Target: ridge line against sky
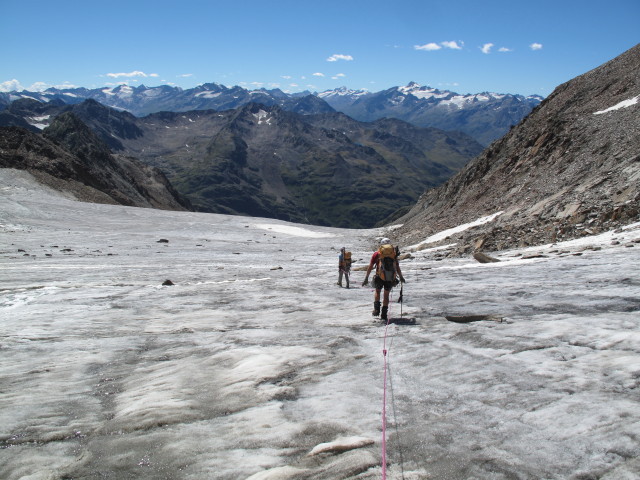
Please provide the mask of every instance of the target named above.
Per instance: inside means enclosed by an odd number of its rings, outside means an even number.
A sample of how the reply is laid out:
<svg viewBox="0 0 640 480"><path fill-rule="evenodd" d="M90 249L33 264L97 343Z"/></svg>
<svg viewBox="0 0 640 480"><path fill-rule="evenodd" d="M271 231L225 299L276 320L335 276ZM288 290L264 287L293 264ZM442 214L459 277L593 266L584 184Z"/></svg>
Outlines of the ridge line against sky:
<svg viewBox="0 0 640 480"><path fill-rule="evenodd" d="M28 13L21 1L0 0L4 16L18 21L7 22L0 30L0 40L5 54L0 71L0 92L56 88L171 85L187 89L210 82L250 89L279 88L289 93L307 90L320 92L341 87L377 91L415 81L419 84L462 93L492 92L547 96L557 86L606 62L639 43L637 21L640 16L639 0L611 0L605 3L588 0L513 2L498 0L452 2L407 0L398 6L376 0L328 0L314 7L291 0L267 2L251 0L224 3L196 0L179 2L139 0L135 2L115 0L107 4L74 0L30 2Z"/></svg>

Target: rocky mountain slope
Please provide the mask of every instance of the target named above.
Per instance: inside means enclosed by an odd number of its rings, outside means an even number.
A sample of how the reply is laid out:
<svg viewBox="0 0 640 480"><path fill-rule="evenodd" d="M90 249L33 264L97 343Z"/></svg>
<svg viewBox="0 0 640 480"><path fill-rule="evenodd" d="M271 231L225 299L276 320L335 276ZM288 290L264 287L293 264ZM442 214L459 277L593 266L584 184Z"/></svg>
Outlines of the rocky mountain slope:
<svg viewBox="0 0 640 480"><path fill-rule="evenodd" d="M40 126L50 122L63 112L71 112L79 118L114 151L137 158L164 171L178 191L188 197L197 209L211 212L271 217L300 222L349 227L368 227L384 220L399 209L411 207L426 187L439 185L482 150L482 146L466 134L416 127L398 120L382 120L371 123L358 122L340 113L302 114L257 104L224 111L161 112L141 118L109 108L91 99L75 105L43 103L30 99L21 99L11 104L5 115ZM299 106L303 111L307 101L311 111L316 97L301 99Z"/></svg>
<svg viewBox="0 0 640 480"><path fill-rule="evenodd" d="M41 134L34 133L20 127L0 127L0 168L11 168L28 171L45 184L57 190L67 192L82 201L174 210L190 210L190 203L175 191L165 176L160 170L123 155L113 155L106 145L72 113L63 113Z"/></svg>
<svg viewBox="0 0 640 480"><path fill-rule="evenodd" d="M238 86L230 87L209 82L192 89L164 86L153 87L120 85L113 88L88 89L84 88L64 89L51 88L43 92L22 92L0 93L0 109L5 108L16 100L27 99L73 105L88 99L92 99L102 104L140 116L163 111L185 112L195 110L222 110L235 109L250 103L258 103L268 106L278 106L287 111L305 114L314 114L340 111L358 120L367 122L387 117L400 119L421 127L430 127L454 131L458 130L468 134L484 145L500 137L523 118L541 101L541 97L488 93L461 95L455 92L438 90L412 83L404 87L395 87L379 92L354 91L344 88L313 94L309 92L288 94L278 89L262 89L250 91ZM0 125L8 125L4 121L0 112Z"/></svg>
<svg viewBox="0 0 640 480"><path fill-rule="evenodd" d="M524 120L443 185L424 193L411 211L397 222L404 225L396 231L399 240L405 245L425 240L434 233L498 213L494 220L438 241L424 243L423 247L446 243L457 243L457 253L469 252L475 249L498 250L514 246L533 245L574 238L616 228L638 220L640 212L640 44L607 63L560 86Z"/></svg>

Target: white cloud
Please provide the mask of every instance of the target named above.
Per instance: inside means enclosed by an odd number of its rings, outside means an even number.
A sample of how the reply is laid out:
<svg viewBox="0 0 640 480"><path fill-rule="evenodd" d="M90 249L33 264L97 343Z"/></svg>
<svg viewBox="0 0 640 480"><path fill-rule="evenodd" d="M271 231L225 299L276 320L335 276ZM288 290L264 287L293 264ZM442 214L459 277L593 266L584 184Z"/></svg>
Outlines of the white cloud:
<svg viewBox="0 0 640 480"><path fill-rule="evenodd" d="M0 83L0 92L22 91L25 90L32 92L41 92L53 87L59 89L66 89L77 88L77 86L72 84L68 82L58 85L51 85L47 83L43 82L34 82L31 86L27 87L22 86L18 80L14 79L12 80Z"/></svg>
<svg viewBox="0 0 640 480"><path fill-rule="evenodd" d="M340 73L336 74L336 77L341 78L341 77L345 77L347 76L343 73Z"/></svg>
<svg viewBox="0 0 640 480"><path fill-rule="evenodd" d="M438 44L433 42L422 45L414 45L414 49L419 50L432 51L436 51L442 49L443 47L449 49L460 50L464 44L464 42L448 41L443 41Z"/></svg>
<svg viewBox="0 0 640 480"><path fill-rule="evenodd" d="M413 47L417 50L419 50L434 51L439 50L443 47L435 43L427 43L429 44L421 45L416 45Z"/></svg>
<svg viewBox="0 0 640 480"><path fill-rule="evenodd" d="M178 75L178 77L183 78L187 78L192 76L194 74L189 73L188 74L184 74Z"/></svg>
<svg viewBox="0 0 640 480"><path fill-rule="evenodd" d="M284 75L280 77L287 80L288 80L292 78L292 77L288 75Z"/></svg>
<svg viewBox="0 0 640 480"><path fill-rule="evenodd" d="M30 86L27 90L31 91L40 92L41 92L45 90L51 86L49 85L44 82L36 82ZM70 86L65 85L57 88L72 88L74 87Z"/></svg>
<svg viewBox="0 0 640 480"><path fill-rule="evenodd" d="M487 43L480 47L482 53L487 54L491 53L490 52L492 47L494 47L494 44L492 43Z"/></svg>
<svg viewBox="0 0 640 480"><path fill-rule="evenodd" d="M441 45L446 48L460 50L464 44L463 42L460 42L460 46L456 41L444 41L446 42L441 42Z"/></svg>
<svg viewBox="0 0 640 480"><path fill-rule="evenodd" d="M152 77L159 77L159 74L155 73L153 73L148 76Z"/></svg>
<svg viewBox="0 0 640 480"><path fill-rule="evenodd" d="M317 72L312 74L314 76L320 77L324 77L325 75L323 73Z"/></svg>
<svg viewBox="0 0 640 480"><path fill-rule="evenodd" d="M351 55L335 54L326 59L328 60L326 61L333 62L340 60L351 61L354 59Z"/></svg>
<svg viewBox="0 0 640 480"><path fill-rule="evenodd" d="M131 71L133 72L123 73L107 73L106 75L109 77L113 78L126 77L130 78L135 77L148 77L146 76L148 75L141 71Z"/></svg>
<svg viewBox="0 0 640 480"><path fill-rule="evenodd" d="M59 89L68 89L79 88L78 86L71 83L67 81L62 84L52 86L43 82L37 82L32 85L27 89L30 91L43 91L51 87Z"/></svg>
<svg viewBox="0 0 640 480"><path fill-rule="evenodd" d="M4 92L19 91L24 90L24 89L18 80L14 79L0 83L0 92Z"/></svg>
<svg viewBox="0 0 640 480"><path fill-rule="evenodd" d="M506 47L502 47L497 51L502 52L510 52L514 50L511 49Z"/></svg>
<svg viewBox="0 0 640 480"><path fill-rule="evenodd" d="M543 48L543 45L539 43L532 43L530 46L531 50L539 50Z"/></svg>

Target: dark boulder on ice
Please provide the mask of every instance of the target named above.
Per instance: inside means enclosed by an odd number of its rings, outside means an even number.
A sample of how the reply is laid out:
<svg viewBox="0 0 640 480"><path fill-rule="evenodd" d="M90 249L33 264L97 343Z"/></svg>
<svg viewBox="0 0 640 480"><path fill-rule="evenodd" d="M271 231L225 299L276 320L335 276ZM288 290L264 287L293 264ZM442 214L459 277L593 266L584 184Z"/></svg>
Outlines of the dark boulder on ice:
<svg viewBox="0 0 640 480"><path fill-rule="evenodd" d="M474 252L473 255L474 259L481 263L495 263L500 262L500 260L496 258L492 257L481 252Z"/></svg>

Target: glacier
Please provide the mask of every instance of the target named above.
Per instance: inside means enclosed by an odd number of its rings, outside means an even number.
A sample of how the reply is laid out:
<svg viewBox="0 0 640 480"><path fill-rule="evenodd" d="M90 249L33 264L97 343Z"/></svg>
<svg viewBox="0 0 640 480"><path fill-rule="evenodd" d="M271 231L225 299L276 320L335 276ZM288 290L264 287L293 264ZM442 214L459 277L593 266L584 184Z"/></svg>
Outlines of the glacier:
<svg viewBox="0 0 640 480"><path fill-rule="evenodd" d="M391 316L415 317L416 325L383 325L370 314L374 292L360 285L377 237L389 234L387 229L353 230L294 224L271 219L156 210L84 203L39 185L26 172L0 169L0 462L3 479L103 478L178 479L382 479L383 341L387 329L387 479L631 479L640 476L640 277L640 224L577 242L491 253L501 262L481 265L471 258L447 258L441 249L415 251L403 262L403 303L397 303L398 288L392 292ZM355 259L350 290L336 286L338 255L344 245ZM456 324L446 319L450 315L486 316L487 320Z"/></svg>

